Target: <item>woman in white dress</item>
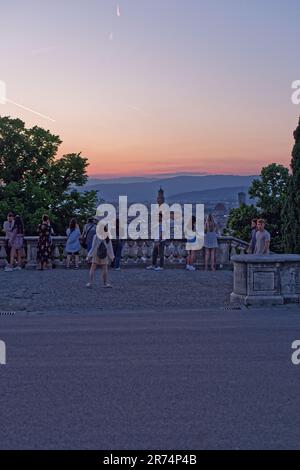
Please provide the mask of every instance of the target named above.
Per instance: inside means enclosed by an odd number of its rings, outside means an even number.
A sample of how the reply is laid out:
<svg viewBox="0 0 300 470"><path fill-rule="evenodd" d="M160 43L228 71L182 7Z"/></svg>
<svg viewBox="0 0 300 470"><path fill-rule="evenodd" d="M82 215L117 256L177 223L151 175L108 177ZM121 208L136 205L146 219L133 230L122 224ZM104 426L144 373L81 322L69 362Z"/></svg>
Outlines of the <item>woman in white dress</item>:
<svg viewBox="0 0 300 470"><path fill-rule="evenodd" d="M218 242L217 225L212 214L209 214L206 220L205 225L204 245L205 251L205 270L208 270L208 264L210 258L211 266L211 270L214 271L216 270L216 251L218 247Z"/></svg>

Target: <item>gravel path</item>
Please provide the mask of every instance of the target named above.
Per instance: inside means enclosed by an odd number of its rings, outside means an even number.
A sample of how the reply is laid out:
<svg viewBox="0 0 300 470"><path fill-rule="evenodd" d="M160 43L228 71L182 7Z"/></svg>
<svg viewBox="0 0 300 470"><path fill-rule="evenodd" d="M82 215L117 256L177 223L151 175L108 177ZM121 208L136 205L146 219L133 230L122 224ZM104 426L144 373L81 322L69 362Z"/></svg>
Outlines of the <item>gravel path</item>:
<svg viewBox="0 0 300 470"><path fill-rule="evenodd" d="M87 310L122 310L181 309L197 309L221 307L229 304L229 297L232 290L232 272L228 271L206 272L202 271L190 272L179 269L170 269L163 272L151 272L141 269L129 269L118 272L110 271L110 279L113 285L113 289L103 289L100 280L100 271L97 272L96 283L92 289L87 289L86 285L88 274L87 270L67 270L57 270L40 272L36 271L26 271L7 273L0 271L0 312L13 311L19 312L46 313L54 311L70 313L80 313Z"/></svg>

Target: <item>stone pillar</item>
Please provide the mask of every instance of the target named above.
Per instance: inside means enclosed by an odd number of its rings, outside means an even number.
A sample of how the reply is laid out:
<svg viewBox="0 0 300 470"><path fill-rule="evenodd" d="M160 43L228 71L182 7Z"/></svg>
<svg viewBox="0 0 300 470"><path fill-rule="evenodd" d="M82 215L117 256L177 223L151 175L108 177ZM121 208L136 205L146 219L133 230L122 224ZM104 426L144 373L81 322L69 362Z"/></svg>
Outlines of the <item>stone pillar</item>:
<svg viewBox="0 0 300 470"><path fill-rule="evenodd" d="M4 240L0 240L0 268L4 268L7 264L7 257L5 247L5 240L3 239Z"/></svg>
<svg viewBox="0 0 300 470"><path fill-rule="evenodd" d="M37 249L38 237L26 237L25 240L27 248L27 259L25 267L27 269L35 269L37 265L37 259L36 261L37 255Z"/></svg>
<svg viewBox="0 0 300 470"><path fill-rule="evenodd" d="M273 255L239 255L232 258L234 265L234 284L231 296L232 301L239 301L247 305L272 305L288 303L300 303L300 255Z"/></svg>

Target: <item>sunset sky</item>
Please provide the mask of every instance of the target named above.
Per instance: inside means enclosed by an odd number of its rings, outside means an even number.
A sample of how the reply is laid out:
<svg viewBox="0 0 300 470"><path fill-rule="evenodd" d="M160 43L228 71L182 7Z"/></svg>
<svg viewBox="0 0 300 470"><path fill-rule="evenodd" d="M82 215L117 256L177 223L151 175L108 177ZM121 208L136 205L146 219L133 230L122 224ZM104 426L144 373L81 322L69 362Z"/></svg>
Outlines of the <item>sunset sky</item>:
<svg viewBox="0 0 300 470"><path fill-rule="evenodd" d="M7 98L52 118L54 122L9 103L0 105L0 114L21 118L30 126L37 124L59 134L63 141L61 152L65 153L81 151L90 161L89 174L103 176L139 175L190 172L257 174L263 165L273 162L288 164L293 143L292 132L296 126L300 108L291 102L291 83L300 78L299 43L300 0L96 0L1 0L0 21L0 80L6 82Z"/></svg>

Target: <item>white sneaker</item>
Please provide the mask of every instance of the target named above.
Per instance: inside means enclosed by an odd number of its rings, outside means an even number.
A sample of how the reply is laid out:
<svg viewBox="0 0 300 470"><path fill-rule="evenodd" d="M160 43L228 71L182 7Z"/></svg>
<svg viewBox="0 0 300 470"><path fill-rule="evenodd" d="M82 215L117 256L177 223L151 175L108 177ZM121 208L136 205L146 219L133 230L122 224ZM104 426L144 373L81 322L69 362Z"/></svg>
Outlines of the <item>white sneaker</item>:
<svg viewBox="0 0 300 470"><path fill-rule="evenodd" d="M156 268L152 265L148 266L145 268L148 270L153 270Z"/></svg>
<svg viewBox="0 0 300 470"><path fill-rule="evenodd" d="M189 271L196 271L196 268L193 266L189 266Z"/></svg>
<svg viewBox="0 0 300 470"><path fill-rule="evenodd" d="M116 270L114 271L120 271L122 269L119 267L114 269Z"/></svg>
<svg viewBox="0 0 300 470"><path fill-rule="evenodd" d="M92 284L91 283L87 283L86 286L87 288L91 288L92 286Z"/></svg>
<svg viewBox="0 0 300 470"><path fill-rule="evenodd" d="M162 267L155 267L154 270L157 271L161 271L165 269Z"/></svg>
<svg viewBox="0 0 300 470"><path fill-rule="evenodd" d="M14 271L18 271L23 269L19 266L15 266L17 267L13 268Z"/></svg>
<svg viewBox="0 0 300 470"><path fill-rule="evenodd" d="M108 283L109 284L106 284L102 287L107 288L112 288L112 285Z"/></svg>
<svg viewBox="0 0 300 470"><path fill-rule="evenodd" d="M4 271L7 272L13 272L13 268L7 266L7 267L4 268Z"/></svg>

